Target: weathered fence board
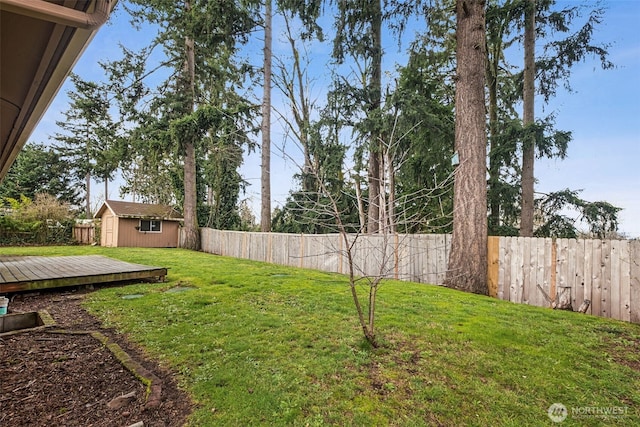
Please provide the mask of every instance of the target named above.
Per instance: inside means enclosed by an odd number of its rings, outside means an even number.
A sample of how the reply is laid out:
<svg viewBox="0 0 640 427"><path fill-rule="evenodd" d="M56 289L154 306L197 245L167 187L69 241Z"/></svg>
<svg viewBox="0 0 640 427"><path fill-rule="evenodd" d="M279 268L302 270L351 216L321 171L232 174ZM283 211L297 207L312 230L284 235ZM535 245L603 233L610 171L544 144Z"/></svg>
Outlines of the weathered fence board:
<svg viewBox="0 0 640 427"><path fill-rule="evenodd" d="M601 304L602 294L602 272L603 268L602 259L602 243L599 239L593 242L592 265L591 277L592 277L592 305L591 313L595 315L602 316Z"/></svg>
<svg viewBox="0 0 640 427"><path fill-rule="evenodd" d="M511 278L510 302L522 303L521 289L522 273L522 267L521 263L522 259L522 254L518 252L522 247L519 241L521 238L516 237L511 239L511 244L510 253L512 256L510 272Z"/></svg>
<svg viewBox="0 0 640 427"><path fill-rule="evenodd" d="M550 269L551 263L551 248L548 243L550 243L545 239L540 239L535 242L537 247L536 252L537 256L536 261L537 264L536 269L536 293L535 291L537 305L542 307L549 306L549 302L546 296L550 295L551 290L550 287L550 281L551 273ZM547 265L547 260L549 260Z"/></svg>
<svg viewBox="0 0 640 427"><path fill-rule="evenodd" d="M91 244L95 242L95 228L94 224L75 224L73 228L73 237L75 241L81 244Z"/></svg>
<svg viewBox="0 0 640 427"><path fill-rule="evenodd" d="M631 304L630 300L631 282L631 272L630 255L631 247L629 242L622 242L626 244L626 248L623 247L620 256L620 277L619 281L620 291L620 309L621 311L619 320L630 321L630 310ZM628 282L629 286L625 286Z"/></svg>
<svg viewBox="0 0 640 427"><path fill-rule="evenodd" d="M575 311L584 303L585 295L584 273L585 259L585 240L572 240L575 244L575 275L572 287L572 305Z"/></svg>
<svg viewBox="0 0 640 427"><path fill-rule="evenodd" d="M488 283L490 295L509 301L550 308L554 304L577 310L587 298L591 303L587 312L593 315L640 323L640 241L503 237L490 237L488 245ZM346 274L349 268L346 253L347 245L352 245L353 266L355 275L384 277L426 283L442 284L445 280L451 241L450 235L349 235L347 244L339 234L316 235L240 232L202 229L202 250L215 254Z"/></svg>
<svg viewBox="0 0 640 427"><path fill-rule="evenodd" d="M603 240L602 243L602 263L603 267L602 274L602 286L601 305L602 317L611 317L611 271L612 273L611 264L611 246L609 241Z"/></svg>
<svg viewBox="0 0 640 427"><path fill-rule="evenodd" d="M621 289L620 285L621 273L621 261L620 257L622 249L620 248L622 241L613 240L611 243L611 251L610 262L611 270L609 282L610 290L610 297L607 302L609 307L610 317L617 319L622 319L621 300Z"/></svg>
<svg viewBox="0 0 640 427"><path fill-rule="evenodd" d="M531 261L532 240L529 238L523 238L522 245L522 282L521 286L522 298L522 302L526 304L530 304L531 299L533 295L535 288L531 287L532 280Z"/></svg>
<svg viewBox="0 0 640 427"><path fill-rule="evenodd" d="M585 256L584 261L585 261L583 274L584 286L584 298L591 301L590 305L587 311L588 314L593 314L593 272L593 257L595 242L594 240L585 240L585 250L584 252Z"/></svg>
<svg viewBox="0 0 640 427"><path fill-rule="evenodd" d="M630 276L629 299L629 303L630 321L636 323L640 323L640 240L636 240L629 243L630 247Z"/></svg>
<svg viewBox="0 0 640 427"><path fill-rule="evenodd" d="M569 253L569 239L558 239L556 243L556 295L554 302L558 307L568 308L571 302L570 289Z"/></svg>

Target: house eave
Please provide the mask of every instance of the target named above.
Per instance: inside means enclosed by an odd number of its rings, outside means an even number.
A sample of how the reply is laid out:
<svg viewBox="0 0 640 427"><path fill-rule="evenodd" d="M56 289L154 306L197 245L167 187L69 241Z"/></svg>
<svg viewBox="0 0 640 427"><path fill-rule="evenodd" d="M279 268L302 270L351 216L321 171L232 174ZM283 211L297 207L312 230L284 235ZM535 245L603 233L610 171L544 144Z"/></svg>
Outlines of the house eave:
<svg viewBox="0 0 640 427"><path fill-rule="evenodd" d="M43 116L75 64L113 8L117 0L69 0L64 2L39 0L0 0L0 117L0 183L4 177Z"/></svg>

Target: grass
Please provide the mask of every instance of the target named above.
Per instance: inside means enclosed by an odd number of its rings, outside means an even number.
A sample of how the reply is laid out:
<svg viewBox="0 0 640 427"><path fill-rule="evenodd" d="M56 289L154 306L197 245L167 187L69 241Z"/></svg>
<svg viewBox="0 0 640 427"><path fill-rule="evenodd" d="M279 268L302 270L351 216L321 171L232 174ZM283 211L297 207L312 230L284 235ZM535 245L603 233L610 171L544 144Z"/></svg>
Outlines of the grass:
<svg viewBox="0 0 640 427"><path fill-rule="evenodd" d="M169 267L168 282L105 288L91 294L85 305L109 327L116 328L144 347L149 354L171 368L197 404L189 424L195 426L231 425L354 426L389 425L500 426L553 425L546 412L552 403L563 403L570 413L562 425L640 425L640 326L568 312L519 305L428 285L391 281L385 282L379 293L377 331L384 346L372 350L362 338L344 276L252 262L175 249L52 247L48 248L2 248L4 254L40 254L44 255L101 254L132 262ZM182 292L166 292L177 285L194 287ZM618 416L604 415L606 411L624 412ZM133 294L144 295L134 299L121 298Z"/></svg>

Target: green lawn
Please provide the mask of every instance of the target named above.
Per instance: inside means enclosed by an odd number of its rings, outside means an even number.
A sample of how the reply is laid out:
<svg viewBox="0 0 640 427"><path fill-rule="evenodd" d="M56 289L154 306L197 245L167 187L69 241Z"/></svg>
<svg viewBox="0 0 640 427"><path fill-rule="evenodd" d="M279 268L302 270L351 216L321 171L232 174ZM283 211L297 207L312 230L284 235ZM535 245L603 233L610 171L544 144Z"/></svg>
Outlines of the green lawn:
<svg viewBox="0 0 640 427"><path fill-rule="evenodd" d="M104 320L106 326L118 328L177 374L181 386L191 394L197 406L189 422L194 426L292 425L297 426L336 425L370 426L375 425L516 426L555 425L546 414L550 404L563 403L568 409L568 418L561 425L640 425L640 326L585 315L518 305L429 285L392 281L385 282L379 293L377 331L384 346L371 350L361 336L345 276L302 270L175 249L141 249L82 247L54 247L50 248L1 248L3 254L102 254L131 262L169 267L168 281L161 284L144 284L100 289L88 298L86 308ZM195 287L183 292L166 292L177 285ZM603 414L609 411L623 412L615 418ZM133 294L144 295L134 300L121 297Z"/></svg>

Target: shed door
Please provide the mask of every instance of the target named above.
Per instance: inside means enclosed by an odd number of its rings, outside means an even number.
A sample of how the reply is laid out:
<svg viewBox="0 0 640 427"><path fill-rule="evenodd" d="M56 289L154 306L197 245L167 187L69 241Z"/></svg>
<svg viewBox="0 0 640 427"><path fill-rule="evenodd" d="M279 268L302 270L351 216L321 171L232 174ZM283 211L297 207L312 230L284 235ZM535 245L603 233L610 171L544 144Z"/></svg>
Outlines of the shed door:
<svg viewBox="0 0 640 427"><path fill-rule="evenodd" d="M103 218L104 220L104 226L103 230L105 235L104 238L104 246L111 247L116 246L114 240L114 222L115 217L111 216L107 216Z"/></svg>

